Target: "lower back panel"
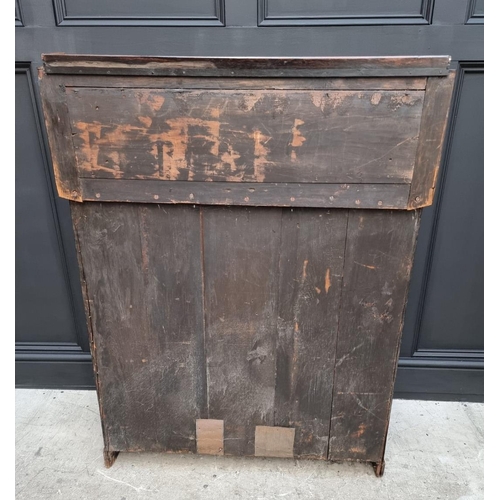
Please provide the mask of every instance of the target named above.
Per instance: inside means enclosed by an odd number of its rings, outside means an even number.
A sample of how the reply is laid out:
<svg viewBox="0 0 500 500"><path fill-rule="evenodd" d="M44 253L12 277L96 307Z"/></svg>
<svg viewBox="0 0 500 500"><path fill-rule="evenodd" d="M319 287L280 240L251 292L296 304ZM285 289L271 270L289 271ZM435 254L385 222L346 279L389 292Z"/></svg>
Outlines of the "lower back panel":
<svg viewBox="0 0 500 500"><path fill-rule="evenodd" d="M71 203L79 248L85 297L88 306L105 440L109 450L196 451L196 419L223 420L224 454L255 455L255 427L262 426L295 428L293 454L302 457L377 461L382 455L392 395L392 386L418 217L417 212L243 207L221 207L112 203Z"/></svg>

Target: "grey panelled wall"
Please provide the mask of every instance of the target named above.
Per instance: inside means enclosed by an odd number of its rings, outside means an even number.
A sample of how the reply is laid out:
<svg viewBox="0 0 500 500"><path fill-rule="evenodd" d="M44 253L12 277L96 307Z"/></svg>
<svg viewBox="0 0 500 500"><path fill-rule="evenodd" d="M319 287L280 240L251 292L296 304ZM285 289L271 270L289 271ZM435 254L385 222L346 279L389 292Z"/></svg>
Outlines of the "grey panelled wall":
<svg viewBox="0 0 500 500"><path fill-rule="evenodd" d="M16 333L17 386L25 387L94 387L68 204L56 196L50 172L46 136L40 112L36 68L41 65L41 53L58 52L96 54L197 56L340 56L451 55L458 72L449 132L434 206L424 209L410 293L396 384L396 397L481 400L483 392L482 252L483 152L483 0L223 0L145 0L141 2L129 0L15 0L16 46Z"/></svg>
<svg viewBox="0 0 500 500"><path fill-rule="evenodd" d="M437 194L434 205L424 210L409 296L396 389L401 396L418 397L423 393L430 397L439 398L443 393L451 398L455 395L470 392L472 387L483 387L483 268L483 206L484 202L483 183L483 139L484 71L482 62L461 62L458 68L454 102L447 147L441 171Z"/></svg>
<svg viewBox="0 0 500 500"><path fill-rule="evenodd" d="M67 26L88 25L92 24L99 25L131 25L135 24L154 25L158 26L171 24L186 25L208 25L223 26L224 22L223 16L224 10L222 0L177 0L166 2L162 0L119 0L87 0L83 2L79 0L54 0L57 24Z"/></svg>
<svg viewBox="0 0 500 500"><path fill-rule="evenodd" d="M259 0L259 13L260 25L319 24L327 25L336 24L429 24L432 13L432 0L380 0L376 1L358 0L340 0L333 2L326 2L322 0L309 0L305 2L301 0Z"/></svg>
<svg viewBox="0 0 500 500"><path fill-rule="evenodd" d="M16 267L16 373L21 385L35 386L56 385L68 385L76 387L85 387L93 383L92 374L89 370L90 355L84 315L78 283L76 256L71 240L72 236L67 203L55 195L40 118L40 111L37 104L37 93L30 63L17 63L15 76L16 116L15 130L16 136Z"/></svg>

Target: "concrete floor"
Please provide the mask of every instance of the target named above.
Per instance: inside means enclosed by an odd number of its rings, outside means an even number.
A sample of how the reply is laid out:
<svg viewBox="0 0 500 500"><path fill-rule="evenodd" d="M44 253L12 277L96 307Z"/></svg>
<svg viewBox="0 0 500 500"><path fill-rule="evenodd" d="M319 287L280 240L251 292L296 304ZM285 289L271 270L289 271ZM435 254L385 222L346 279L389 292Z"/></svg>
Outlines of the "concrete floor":
<svg viewBox="0 0 500 500"><path fill-rule="evenodd" d="M156 454L120 454L111 470L103 467L101 432L95 391L16 390L16 499L106 500L161 499L175 500L180 499L296 499L417 500L472 500L483 498L483 404L410 401L394 400L386 454L386 469L383 478L376 478L371 467L363 464L335 464L313 461Z"/></svg>

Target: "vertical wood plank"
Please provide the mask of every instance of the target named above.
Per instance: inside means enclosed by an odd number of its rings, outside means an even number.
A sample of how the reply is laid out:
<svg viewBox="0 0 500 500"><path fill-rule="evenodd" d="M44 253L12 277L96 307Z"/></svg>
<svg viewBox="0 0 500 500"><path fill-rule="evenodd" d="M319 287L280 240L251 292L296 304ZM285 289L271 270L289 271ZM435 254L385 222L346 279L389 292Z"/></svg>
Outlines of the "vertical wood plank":
<svg viewBox="0 0 500 500"><path fill-rule="evenodd" d="M447 77L432 77L428 79L421 119L419 139L416 154L414 172L411 184L408 206L414 209L431 205L433 200L437 177L442 156L444 142L456 72L453 69Z"/></svg>
<svg viewBox="0 0 500 500"><path fill-rule="evenodd" d="M329 460L358 460L382 463L393 391L393 386L409 280L420 213L413 211L378 211L350 210L348 224L344 272L335 365L333 405L330 436Z"/></svg>
<svg viewBox="0 0 500 500"><path fill-rule="evenodd" d="M199 223L199 211L189 207L164 207L127 204L95 204L83 204L75 213L75 226L77 230L87 287L95 348L96 365L99 376L101 401L110 450L196 451L195 420L202 416L205 399L203 352L203 320Z"/></svg>
<svg viewBox="0 0 500 500"><path fill-rule="evenodd" d="M208 377L208 418L224 420L225 438L225 455L254 455L255 425L273 425L274 419L276 325L278 278L277 274L281 218L281 209L203 207L206 331L206 341Z"/></svg>
<svg viewBox="0 0 500 500"><path fill-rule="evenodd" d="M192 206L165 207L160 205L140 205L139 210L144 281L144 292L149 324L151 361L146 361L144 369L152 372L155 386L150 389L158 400L157 405L159 441L166 444L170 450L187 449L192 452L196 449L195 436L196 418L206 418L206 376L204 334L200 223L200 209Z"/></svg>
<svg viewBox="0 0 500 500"><path fill-rule="evenodd" d="M82 196L71 131L71 124L67 105L64 81L64 76L47 77L41 70L39 74L40 84L40 91L50 149L55 180L59 196L76 201L82 201Z"/></svg>
<svg viewBox="0 0 500 500"><path fill-rule="evenodd" d="M296 427L294 452L296 456L327 459L332 397L334 360L347 222L347 210L284 209L283 214L280 275L275 412L275 426Z"/></svg>
<svg viewBox="0 0 500 500"><path fill-rule="evenodd" d="M81 288L87 329L89 340L89 345L92 357L92 363L94 378L98 400L101 426L103 435L104 447L104 459L107 464L106 458L109 452L110 444L109 439L109 435L106 423L106 416L103 406L103 398L100 375L99 374L96 348L92 321L91 316L91 307L92 303L89 295L87 281L84 268L80 240L80 235L85 214L85 205L77 202L69 202L74 233L75 233L75 241L76 251L79 269ZM110 453L109 457L113 456Z"/></svg>

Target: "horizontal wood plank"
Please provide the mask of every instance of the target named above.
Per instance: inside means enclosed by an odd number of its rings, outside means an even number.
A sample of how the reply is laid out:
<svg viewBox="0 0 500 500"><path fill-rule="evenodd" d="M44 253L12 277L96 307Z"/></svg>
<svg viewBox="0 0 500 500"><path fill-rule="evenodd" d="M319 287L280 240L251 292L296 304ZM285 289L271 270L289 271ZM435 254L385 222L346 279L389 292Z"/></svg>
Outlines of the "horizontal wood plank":
<svg viewBox="0 0 500 500"><path fill-rule="evenodd" d="M373 76L442 76L448 73L450 60L449 56L391 57L358 57L312 58L219 58L116 56L55 54L46 54L42 56L46 73L107 75L108 74L121 75L166 76L238 76L263 77L267 76L348 77Z"/></svg>
<svg viewBox="0 0 500 500"><path fill-rule="evenodd" d="M107 75L103 76L95 75L64 75L65 87L88 88L141 88L164 89L240 89L314 90L425 90L427 78L423 77L390 77L330 78L254 78L223 77L219 78L174 77L121 76Z"/></svg>
<svg viewBox="0 0 500 500"><path fill-rule="evenodd" d="M424 95L423 91L338 91L216 90L89 89L69 89L67 95L71 118L71 125L80 177L131 179L152 179L229 182L380 183L409 183L413 173Z"/></svg>
<svg viewBox="0 0 500 500"><path fill-rule="evenodd" d="M410 185L400 184L324 184L230 183L175 181L93 179L82 179L83 201L115 202L119 201L141 203L229 205L258 206L297 207L347 208L406 209Z"/></svg>

